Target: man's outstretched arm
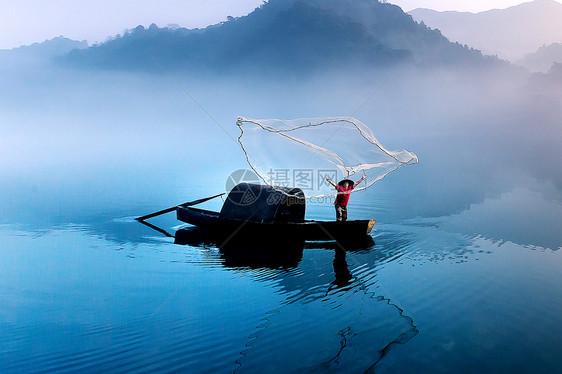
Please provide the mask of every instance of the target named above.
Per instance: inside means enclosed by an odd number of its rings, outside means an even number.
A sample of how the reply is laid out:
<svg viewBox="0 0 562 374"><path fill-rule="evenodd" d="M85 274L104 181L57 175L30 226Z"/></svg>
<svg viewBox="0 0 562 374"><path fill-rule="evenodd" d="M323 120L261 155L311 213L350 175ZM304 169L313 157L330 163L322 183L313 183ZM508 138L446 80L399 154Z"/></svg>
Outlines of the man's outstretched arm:
<svg viewBox="0 0 562 374"><path fill-rule="evenodd" d="M365 180L367 176L366 175L365 173L360 180L355 183L353 187L355 188L356 187L364 180Z"/></svg>
<svg viewBox="0 0 562 374"><path fill-rule="evenodd" d="M327 177L326 176L326 181L330 183L334 188L337 188L337 185L331 180Z"/></svg>

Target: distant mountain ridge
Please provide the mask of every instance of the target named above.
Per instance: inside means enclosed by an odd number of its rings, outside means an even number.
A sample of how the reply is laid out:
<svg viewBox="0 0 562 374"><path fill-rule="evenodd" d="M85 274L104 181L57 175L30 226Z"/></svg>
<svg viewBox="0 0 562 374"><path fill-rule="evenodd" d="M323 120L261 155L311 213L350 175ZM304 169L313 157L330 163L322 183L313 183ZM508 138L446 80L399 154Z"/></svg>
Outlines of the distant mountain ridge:
<svg viewBox="0 0 562 374"><path fill-rule="evenodd" d="M79 41L73 40L60 36L43 42L11 49L0 50L0 63L6 66L11 65L33 64L34 65L48 63L54 58L65 55L71 51L77 49L83 49L88 48L88 43L85 41Z"/></svg>
<svg viewBox="0 0 562 374"><path fill-rule="evenodd" d="M422 22L431 27L439 29L449 40L458 42L479 49L484 53L513 61L521 59L524 55L535 52L542 45L562 42L562 4L552 0L537 0L501 10L491 10L475 14L459 12L439 12L427 9L416 9L408 13L417 21Z"/></svg>
<svg viewBox="0 0 562 374"><path fill-rule="evenodd" d="M541 72L533 74L530 78L529 83L529 87L536 93L549 94L557 98L559 98L562 91L562 63L554 63L546 74Z"/></svg>
<svg viewBox="0 0 562 374"><path fill-rule="evenodd" d="M552 44L543 46L534 53L528 54L522 59L515 62L526 67L533 72L548 72L554 63L562 63L562 43L554 43Z"/></svg>
<svg viewBox="0 0 562 374"><path fill-rule="evenodd" d="M202 29L191 30L159 28L154 24L147 28L140 26L105 43L82 50L74 50L65 58L65 62L75 65L117 69L147 69L154 68L153 58L168 67L188 69L250 69L254 68L304 70L321 67L340 66L348 63L372 66L388 66L408 60L418 64L435 64L464 62L485 63L480 53L458 44L452 44L438 32L415 22L397 6L372 0L270 0L245 17L231 18L225 22Z"/></svg>

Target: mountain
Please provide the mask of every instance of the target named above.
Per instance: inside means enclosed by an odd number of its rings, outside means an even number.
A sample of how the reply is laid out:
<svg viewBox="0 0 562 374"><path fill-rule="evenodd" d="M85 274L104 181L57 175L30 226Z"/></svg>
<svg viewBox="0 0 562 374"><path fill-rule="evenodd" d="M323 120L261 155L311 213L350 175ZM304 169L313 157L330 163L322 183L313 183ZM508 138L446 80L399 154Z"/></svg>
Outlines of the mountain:
<svg viewBox="0 0 562 374"><path fill-rule="evenodd" d="M534 94L551 95L558 101L560 100L560 96L562 92L562 63L554 63L547 73L536 73L531 76L529 80L529 86ZM559 131L559 128L556 130Z"/></svg>
<svg viewBox="0 0 562 374"><path fill-rule="evenodd" d="M66 55L66 54L75 49L84 49L89 47L86 41L75 41L61 36L43 42L11 49L0 50L0 63L4 66L10 66L35 65L48 63L54 58Z"/></svg>
<svg viewBox="0 0 562 374"><path fill-rule="evenodd" d="M543 46L534 53L526 55L523 59L514 62L520 65L527 67L530 71L535 72L547 72L551 67L555 63L562 63L562 43L555 43Z"/></svg>
<svg viewBox="0 0 562 374"><path fill-rule="evenodd" d="M69 53L65 61L74 65L118 69L155 69L156 61L167 67L187 69L207 69L225 71L232 69L252 69L308 71L312 68L346 66L350 64L374 66L395 66L402 61L430 65L461 62L484 63L480 53L458 44L452 44L437 31L415 22L397 6L372 0L270 0L245 17L231 18L225 22L202 29L195 30L159 28L152 24L148 29L140 26L102 44Z"/></svg>
<svg viewBox="0 0 562 374"><path fill-rule="evenodd" d="M475 14L460 12L439 12L427 9L417 9L408 13L418 22L422 21L430 27L439 29L449 40L458 42L479 49L484 53L513 61L520 59L525 55L533 52L543 45L562 41L562 4L553 0L537 0L501 10L491 10Z"/></svg>

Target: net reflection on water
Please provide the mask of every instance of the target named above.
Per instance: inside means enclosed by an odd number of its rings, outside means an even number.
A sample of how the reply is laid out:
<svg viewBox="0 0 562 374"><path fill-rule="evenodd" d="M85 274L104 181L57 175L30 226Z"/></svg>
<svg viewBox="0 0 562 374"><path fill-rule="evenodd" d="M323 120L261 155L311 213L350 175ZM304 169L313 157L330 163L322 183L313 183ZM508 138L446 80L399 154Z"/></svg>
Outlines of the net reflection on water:
<svg viewBox="0 0 562 374"><path fill-rule="evenodd" d="M281 241L267 244L240 239L220 246L212 237L195 228L176 231L176 244L188 245L207 249L216 246L224 268L235 271L255 271L251 278L260 281L273 282L275 292L285 297L281 305L267 312L256 327L256 331L248 336L248 342L236 361L237 367L235 372L254 371L272 372L305 370L310 372L371 370L395 344L404 344L417 334L418 330L412 318L388 297L382 296L372 270L377 264L360 264L355 256L372 254L376 244L370 236L364 240L352 243L327 242ZM376 257L380 263L397 256L391 251L383 252ZM348 266L348 256L353 269Z"/></svg>

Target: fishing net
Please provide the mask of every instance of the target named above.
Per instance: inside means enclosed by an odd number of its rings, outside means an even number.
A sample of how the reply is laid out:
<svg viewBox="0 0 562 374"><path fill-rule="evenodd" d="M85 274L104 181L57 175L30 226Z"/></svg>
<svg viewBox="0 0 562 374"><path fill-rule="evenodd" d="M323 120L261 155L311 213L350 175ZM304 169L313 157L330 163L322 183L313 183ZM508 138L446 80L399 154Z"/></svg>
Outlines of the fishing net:
<svg viewBox="0 0 562 374"><path fill-rule="evenodd" d="M381 144L366 125L356 119L349 117L336 117L288 120L270 119L248 119L239 117L236 124L240 129L239 142L251 168L263 182L270 186L297 187L303 190L307 198L334 197L337 193L326 177L336 183L344 179L350 179L356 182L364 175L366 179L355 188L354 192L363 190L370 187L404 165L418 163L417 155L405 150L390 151Z"/></svg>

